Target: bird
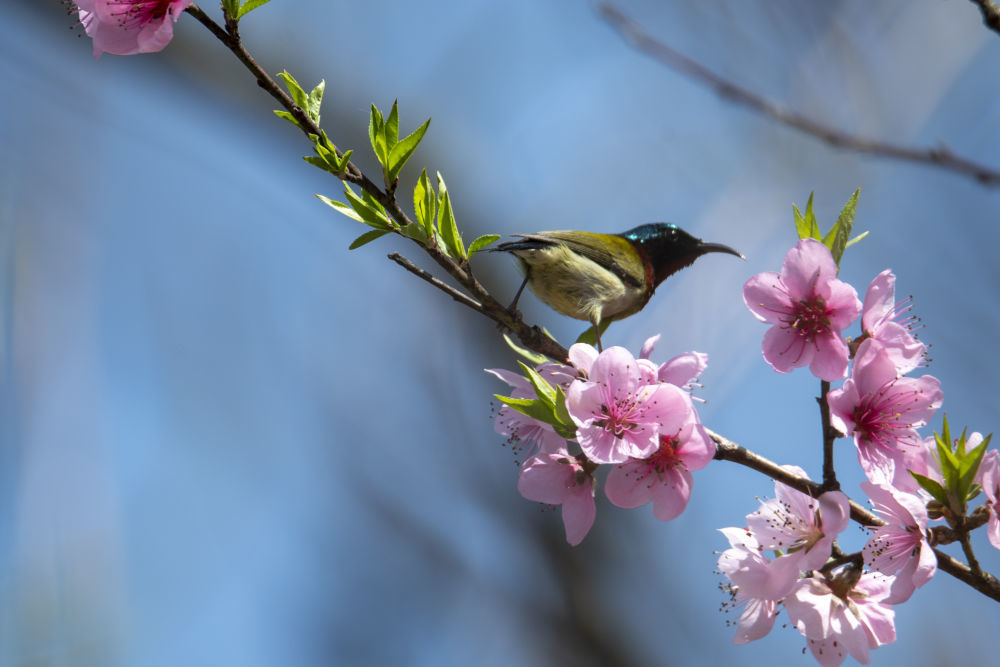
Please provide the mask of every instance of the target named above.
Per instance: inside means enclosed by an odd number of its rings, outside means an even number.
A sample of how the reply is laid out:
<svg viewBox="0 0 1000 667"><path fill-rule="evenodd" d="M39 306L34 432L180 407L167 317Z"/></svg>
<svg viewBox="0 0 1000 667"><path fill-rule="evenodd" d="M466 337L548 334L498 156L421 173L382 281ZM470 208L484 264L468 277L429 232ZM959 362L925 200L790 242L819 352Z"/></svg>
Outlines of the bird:
<svg viewBox="0 0 1000 667"><path fill-rule="evenodd" d="M541 301L563 315L590 322L593 326L598 349L602 349L600 334L602 324L623 319L638 312L647 304L658 285L705 254L726 253L745 259L741 253L724 244L704 242L671 223L655 222L640 225L622 233L610 234L579 231L544 231L531 234L513 234L519 239L499 244L494 250L514 254L523 270L524 279L508 310L513 313L526 284Z"/></svg>

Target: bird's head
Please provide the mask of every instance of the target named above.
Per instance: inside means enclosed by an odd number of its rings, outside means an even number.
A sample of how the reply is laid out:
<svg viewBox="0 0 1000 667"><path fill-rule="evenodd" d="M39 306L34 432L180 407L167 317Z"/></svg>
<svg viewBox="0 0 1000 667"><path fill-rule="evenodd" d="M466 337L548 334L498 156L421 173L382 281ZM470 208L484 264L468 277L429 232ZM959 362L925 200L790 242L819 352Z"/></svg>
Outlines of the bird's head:
<svg viewBox="0 0 1000 667"><path fill-rule="evenodd" d="M708 253L719 252L730 254L743 258L742 254L730 247L722 244L705 242L689 234L673 223L648 223L619 234L645 254L653 270L653 288L675 272L690 265L698 258Z"/></svg>

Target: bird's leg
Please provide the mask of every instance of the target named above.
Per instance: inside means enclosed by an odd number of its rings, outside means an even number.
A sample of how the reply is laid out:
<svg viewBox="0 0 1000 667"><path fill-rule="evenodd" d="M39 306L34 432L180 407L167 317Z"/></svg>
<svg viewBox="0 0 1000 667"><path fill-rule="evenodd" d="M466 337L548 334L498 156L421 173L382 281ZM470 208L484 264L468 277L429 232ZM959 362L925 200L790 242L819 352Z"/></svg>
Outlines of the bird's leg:
<svg viewBox="0 0 1000 667"><path fill-rule="evenodd" d="M526 275L515 296L512 302L507 309L510 312L515 312L515 308L524 289L527 284L529 279L529 275Z"/></svg>
<svg viewBox="0 0 1000 667"><path fill-rule="evenodd" d="M603 350L600 327L598 322L593 322L593 326L596 340L597 348L598 352L602 352Z"/></svg>

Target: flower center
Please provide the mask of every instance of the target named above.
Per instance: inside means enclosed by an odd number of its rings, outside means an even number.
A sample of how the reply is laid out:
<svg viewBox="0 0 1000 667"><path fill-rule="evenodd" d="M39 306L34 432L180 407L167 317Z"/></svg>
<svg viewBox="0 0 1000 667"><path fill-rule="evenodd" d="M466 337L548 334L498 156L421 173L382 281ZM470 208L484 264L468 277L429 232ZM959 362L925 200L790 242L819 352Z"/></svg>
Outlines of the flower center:
<svg viewBox="0 0 1000 667"><path fill-rule="evenodd" d="M808 300L803 299L794 303L791 312L783 319L786 326L795 330L798 336L807 342L811 342L818 337L829 332L831 323L826 303L822 297L815 295Z"/></svg>
<svg viewBox="0 0 1000 667"><path fill-rule="evenodd" d="M140 29L151 22L162 20L171 4L171 0L109 0L108 5L112 14L116 19L120 28L127 30Z"/></svg>
<svg viewBox="0 0 1000 667"><path fill-rule="evenodd" d="M854 411L855 430L863 439L877 448L887 450L898 450L897 446L906 434L913 429L913 424L904 419L907 412L907 406L915 396L914 392L892 392L896 381L890 381L877 391L863 398Z"/></svg>
<svg viewBox="0 0 1000 667"><path fill-rule="evenodd" d="M678 454L676 449L679 444L677 436L660 436L660 446L658 450L646 460L647 466L659 476L679 466L683 465L683 460Z"/></svg>
<svg viewBox="0 0 1000 667"><path fill-rule="evenodd" d="M637 397L629 395L621 398L607 397L602 406L602 412L607 418L596 422L596 424L615 436L621 438L635 427L637 421L641 421L642 407Z"/></svg>

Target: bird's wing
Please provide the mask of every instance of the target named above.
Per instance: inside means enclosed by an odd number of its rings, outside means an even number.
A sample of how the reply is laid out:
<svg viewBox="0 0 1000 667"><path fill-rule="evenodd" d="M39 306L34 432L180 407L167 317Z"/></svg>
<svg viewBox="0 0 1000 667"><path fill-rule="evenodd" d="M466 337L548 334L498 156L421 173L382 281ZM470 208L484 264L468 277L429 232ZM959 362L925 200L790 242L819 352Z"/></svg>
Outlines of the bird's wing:
<svg viewBox="0 0 1000 667"><path fill-rule="evenodd" d="M524 236L527 242L549 245L553 243L560 243L581 255L590 259L614 273L625 283L638 288L645 284L647 272L644 255L627 240L618 235L573 231L548 231Z"/></svg>

